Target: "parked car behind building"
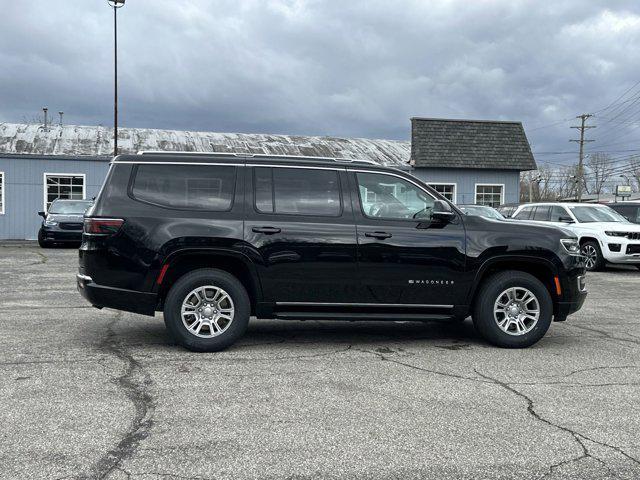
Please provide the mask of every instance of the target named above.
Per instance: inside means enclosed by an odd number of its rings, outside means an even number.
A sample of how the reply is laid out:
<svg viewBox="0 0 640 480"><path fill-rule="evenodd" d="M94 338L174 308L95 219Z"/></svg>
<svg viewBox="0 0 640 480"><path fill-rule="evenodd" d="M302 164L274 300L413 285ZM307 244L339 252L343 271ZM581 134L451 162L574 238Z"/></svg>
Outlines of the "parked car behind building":
<svg viewBox="0 0 640 480"><path fill-rule="evenodd" d="M505 220L505 217L496 209L488 206L480 205L458 205L461 211L467 215L471 215L476 216L498 220Z"/></svg>
<svg viewBox="0 0 640 480"><path fill-rule="evenodd" d="M58 199L53 201L47 212L41 211L37 213L44 218L38 233L38 243L43 248L49 247L56 243L80 243L82 239L83 221L83 217L86 210L94 203L90 200L66 200Z"/></svg>

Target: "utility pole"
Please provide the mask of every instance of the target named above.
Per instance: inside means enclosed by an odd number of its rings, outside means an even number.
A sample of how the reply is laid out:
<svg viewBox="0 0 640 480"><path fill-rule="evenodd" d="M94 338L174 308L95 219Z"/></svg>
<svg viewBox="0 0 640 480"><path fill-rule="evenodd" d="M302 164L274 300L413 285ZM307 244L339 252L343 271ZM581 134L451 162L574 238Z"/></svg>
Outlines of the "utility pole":
<svg viewBox="0 0 640 480"><path fill-rule="evenodd" d="M533 201L533 186L534 182L539 184L539 183L542 179L541 175L539 175L534 179L532 174L529 179L529 202L532 203Z"/></svg>
<svg viewBox="0 0 640 480"><path fill-rule="evenodd" d="M584 155L584 143L588 142L592 142L595 140L585 140L584 136L586 128L587 129L596 127L584 125L587 119L593 116L593 114L583 114L576 117L576 118L581 119L581 126L572 126L571 128L580 129L580 140L571 139L570 142L575 142L579 143L579 160L577 176L577 201L581 203L582 195L582 190L584 182L584 169L583 165Z"/></svg>

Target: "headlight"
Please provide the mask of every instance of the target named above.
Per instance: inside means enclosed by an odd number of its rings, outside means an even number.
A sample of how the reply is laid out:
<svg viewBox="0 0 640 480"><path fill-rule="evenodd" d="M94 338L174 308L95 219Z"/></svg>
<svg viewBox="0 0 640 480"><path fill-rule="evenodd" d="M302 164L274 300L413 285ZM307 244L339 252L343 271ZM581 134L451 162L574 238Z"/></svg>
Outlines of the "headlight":
<svg viewBox="0 0 640 480"><path fill-rule="evenodd" d="M46 220L44 223L45 226L50 226L50 227L59 225L58 224L58 222L51 220Z"/></svg>
<svg viewBox="0 0 640 480"><path fill-rule="evenodd" d="M561 239L560 241L562 245L567 252L572 255L580 255L580 245L577 239Z"/></svg>
<svg viewBox="0 0 640 480"><path fill-rule="evenodd" d="M616 237L625 237L627 236L627 232L606 231L605 231L605 234L609 236Z"/></svg>

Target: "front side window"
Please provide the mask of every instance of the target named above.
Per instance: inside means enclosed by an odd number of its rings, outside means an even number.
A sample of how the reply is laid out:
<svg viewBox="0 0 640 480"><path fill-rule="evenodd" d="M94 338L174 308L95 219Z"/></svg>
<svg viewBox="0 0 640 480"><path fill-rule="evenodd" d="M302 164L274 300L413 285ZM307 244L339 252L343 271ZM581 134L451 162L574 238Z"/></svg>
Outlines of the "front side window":
<svg viewBox="0 0 640 480"><path fill-rule="evenodd" d="M81 200L85 198L85 179L84 175L76 174L67 175L57 174L45 174L45 211L48 211L53 201L57 199L62 199Z"/></svg>
<svg viewBox="0 0 640 480"><path fill-rule="evenodd" d="M394 219L427 219L431 217L434 203L434 199L421 189L409 182L395 176L373 173L357 173L357 178L363 213L368 217Z"/></svg>
<svg viewBox="0 0 640 480"><path fill-rule="evenodd" d="M132 194L135 199L167 208L204 210L209 211L227 211L231 209L235 189L236 173L236 167L221 165L174 165L151 164L138 166L132 188Z"/></svg>
<svg viewBox="0 0 640 480"><path fill-rule="evenodd" d="M564 220L562 219L570 218L569 214L568 213L565 209L564 207L558 206L553 206L551 209L551 221L554 222L560 222Z"/></svg>
<svg viewBox="0 0 640 480"><path fill-rule="evenodd" d="M432 188L450 201L455 203L455 184L427 184Z"/></svg>
<svg viewBox="0 0 640 480"><path fill-rule="evenodd" d="M498 207L502 203L503 193L503 185L480 185L482 184L476 186L475 199L475 203L479 205L484 205L494 207Z"/></svg>
<svg viewBox="0 0 640 480"><path fill-rule="evenodd" d="M0 172L0 214L4 214L5 212L5 207L4 194L5 190L4 181L4 172Z"/></svg>
<svg viewBox="0 0 640 480"><path fill-rule="evenodd" d="M338 172L334 170L290 168L254 167L254 183L255 207L258 212L293 215L326 216L336 217L341 215L342 209Z"/></svg>

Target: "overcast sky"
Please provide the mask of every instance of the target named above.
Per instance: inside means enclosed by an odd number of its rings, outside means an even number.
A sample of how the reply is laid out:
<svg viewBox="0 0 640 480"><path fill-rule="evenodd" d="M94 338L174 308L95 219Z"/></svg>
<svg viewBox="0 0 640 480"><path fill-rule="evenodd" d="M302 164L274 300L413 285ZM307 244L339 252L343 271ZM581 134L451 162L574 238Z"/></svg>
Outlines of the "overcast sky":
<svg viewBox="0 0 640 480"><path fill-rule="evenodd" d="M350 136L398 139L410 138L410 116L515 120L523 121L535 152L576 150L570 117L603 108L640 80L640 1L556 0L552 1L480 0L336 0L129 0L119 12L121 126L217 131ZM33 119L45 104L52 111L65 110L65 124L112 124L113 52L113 14L106 0L26 0L3 3L0 37L0 121L17 122ZM640 141L632 132L619 140L616 124L606 119L604 110L602 118L595 117L591 123L603 126L600 145L637 141L630 148L640 148ZM538 160L565 162L573 156L537 156ZM597 139L598 128L588 133Z"/></svg>

